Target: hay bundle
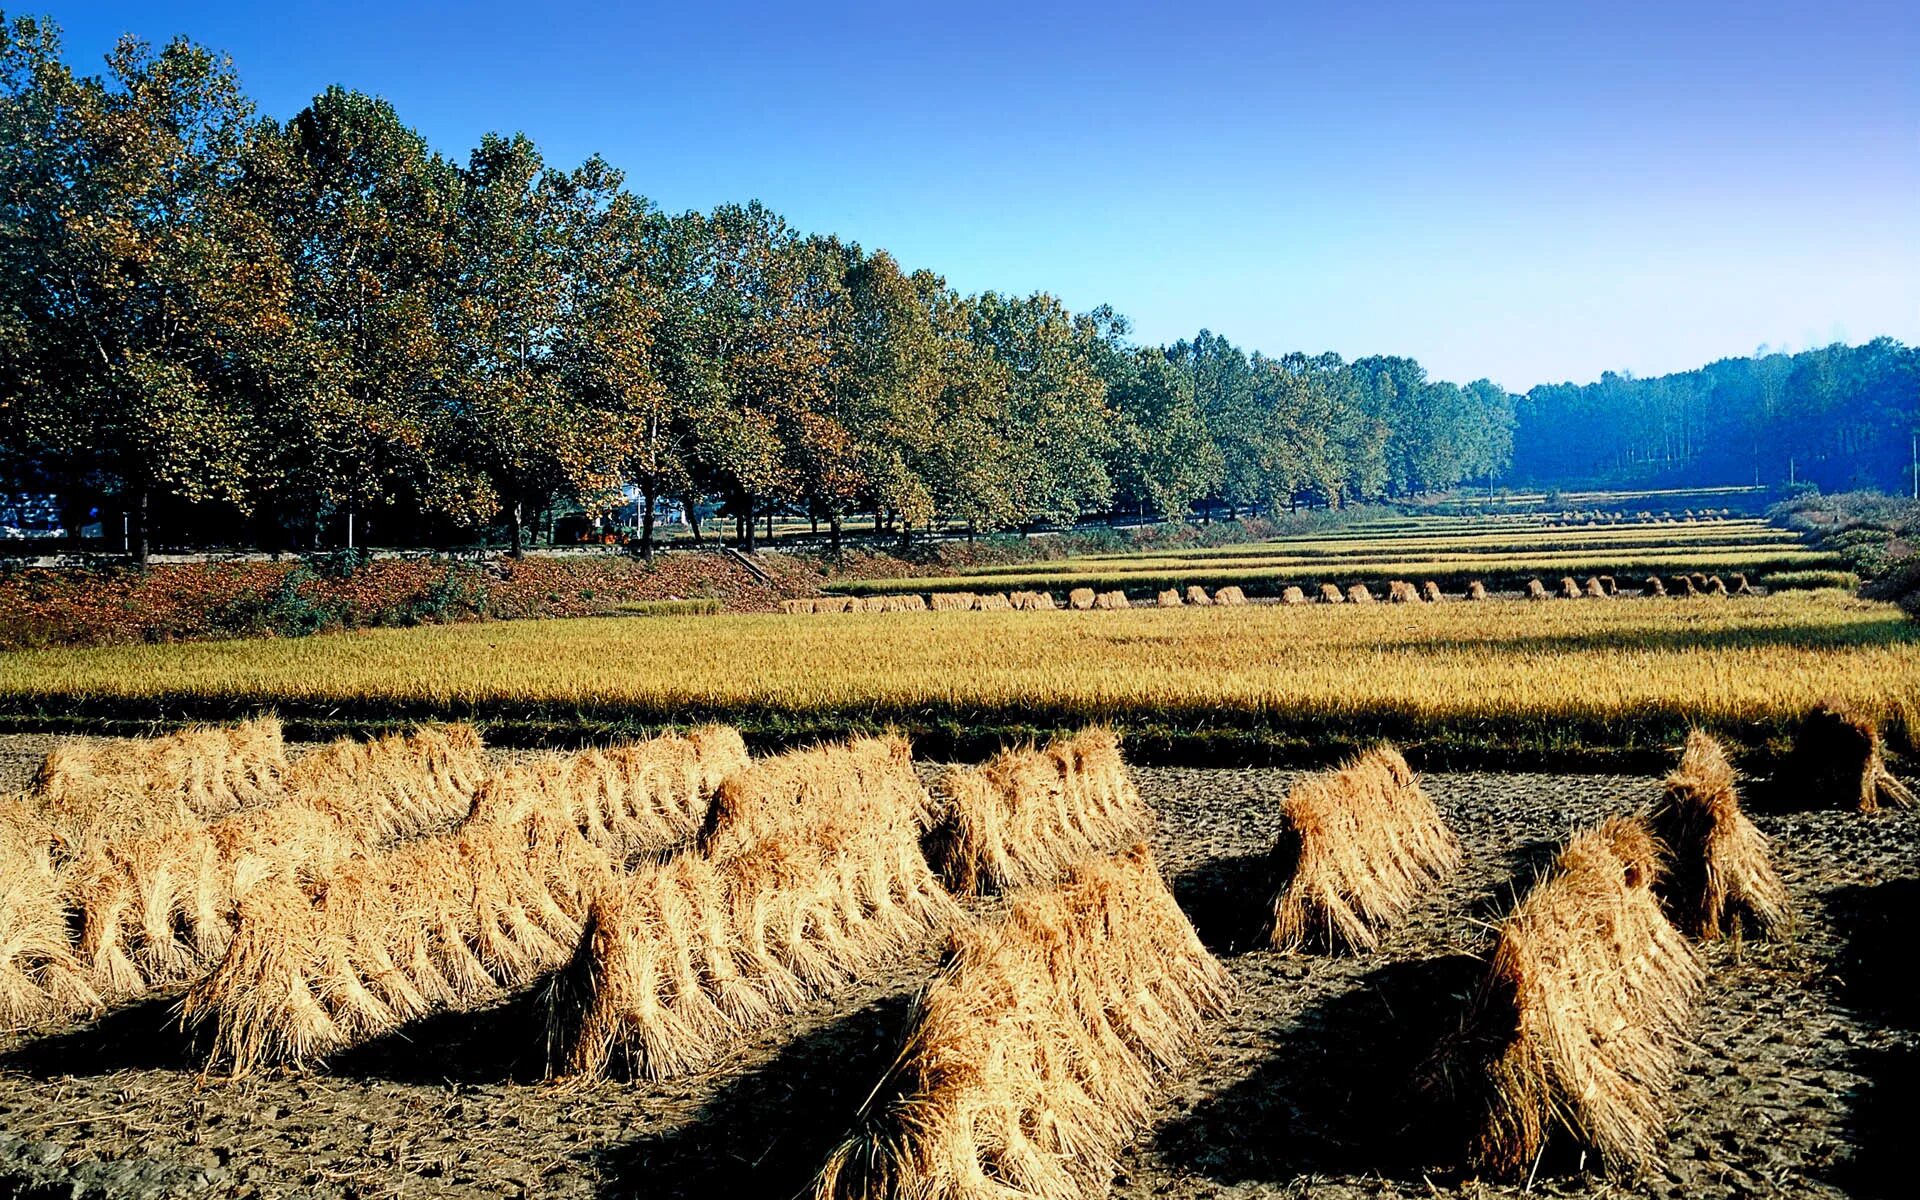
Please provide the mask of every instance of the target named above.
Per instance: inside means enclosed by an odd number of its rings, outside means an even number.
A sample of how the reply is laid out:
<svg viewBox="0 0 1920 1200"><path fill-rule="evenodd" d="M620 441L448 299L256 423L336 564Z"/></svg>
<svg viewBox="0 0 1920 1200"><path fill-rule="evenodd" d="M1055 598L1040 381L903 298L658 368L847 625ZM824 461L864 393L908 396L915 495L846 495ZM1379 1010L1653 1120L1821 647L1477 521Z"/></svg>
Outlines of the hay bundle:
<svg viewBox="0 0 1920 1200"><path fill-rule="evenodd" d="M1158 592L1156 604L1160 607L1180 607L1184 605L1180 592L1176 589L1165 589Z"/></svg>
<svg viewBox="0 0 1920 1200"><path fill-rule="evenodd" d="M1663 597L1667 595L1667 589L1661 577L1654 575L1649 575L1641 588L1644 596Z"/></svg>
<svg viewBox="0 0 1920 1200"><path fill-rule="evenodd" d="M1789 896L1770 864L1767 839L1740 810L1735 773L1719 741L1701 730L1689 734L1679 765L1666 779L1663 794L1647 815L1648 826L1667 850L1667 870L1656 886L1671 917L1683 931L1708 941L1744 926L1769 937L1785 930L1789 914Z"/></svg>
<svg viewBox="0 0 1920 1200"><path fill-rule="evenodd" d="M1243 606L1249 603L1242 588L1235 586L1228 586L1217 589L1214 595L1214 604L1224 606Z"/></svg>
<svg viewBox="0 0 1920 1200"><path fill-rule="evenodd" d="M0 797L0 1028L18 1027L62 1014L98 1011L103 1004L71 945L62 890L49 855L55 835L14 799Z"/></svg>
<svg viewBox="0 0 1920 1200"><path fill-rule="evenodd" d="M746 1033L868 970L960 919L961 913L925 863L913 814L895 808L888 819L841 808L725 862L690 855L614 883L593 900L580 950L555 991L553 1022L567 1072L595 1077L616 1069L631 1076L657 1079L704 1067Z"/></svg>
<svg viewBox="0 0 1920 1200"><path fill-rule="evenodd" d="M1095 609L1108 610L1127 609L1131 606L1124 592L1116 590L1101 593L1097 596L1094 605Z"/></svg>
<svg viewBox="0 0 1920 1200"><path fill-rule="evenodd" d="M1704 592L1708 590L1709 585L1707 577L1704 573L1696 571L1690 574L1689 578L1693 584L1697 592Z"/></svg>
<svg viewBox="0 0 1920 1200"><path fill-rule="evenodd" d="M1729 594L1726 584L1717 574L1708 578L1704 590L1709 596L1725 597Z"/></svg>
<svg viewBox="0 0 1920 1200"><path fill-rule="evenodd" d="M1084 611L1094 609L1096 598L1096 594L1092 588L1081 587L1072 589L1069 593L1068 602L1068 608L1077 611Z"/></svg>
<svg viewBox="0 0 1920 1200"><path fill-rule="evenodd" d="M1733 582L1732 595L1751 595L1755 593L1747 576L1743 573L1733 573L1732 578Z"/></svg>
<svg viewBox="0 0 1920 1200"><path fill-rule="evenodd" d="M1607 598L1607 591L1598 576L1588 578L1584 587L1584 595L1588 598L1603 599Z"/></svg>
<svg viewBox="0 0 1920 1200"><path fill-rule="evenodd" d="M990 593L976 596L974 600L974 608L979 611L1004 611L1012 609L1012 605L1007 595L1003 593Z"/></svg>
<svg viewBox="0 0 1920 1200"><path fill-rule="evenodd" d="M1451 1101L1470 1104L1476 1123L1467 1158L1475 1169L1507 1178L1523 1177L1538 1158L1552 1129L1564 1130L1617 1171L1652 1165L1664 1140L1666 1101L1694 995L1704 974L1693 948L1665 918L1652 890L1658 867L1658 845L1640 821L1616 817L1571 839L1550 871L1500 925L1493 953L1460 1033L1441 1048L1429 1082Z"/></svg>
<svg viewBox="0 0 1920 1200"><path fill-rule="evenodd" d="M814 600L810 598L802 599L784 599L780 602L782 612L788 614L812 613L814 609Z"/></svg>
<svg viewBox="0 0 1920 1200"><path fill-rule="evenodd" d="M934 592L930 598L930 606L933 611L964 611L971 610L973 606L973 597L971 593Z"/></svg>
<svg viewBox="0 0 1920 1200"><path fill-rule="evenodd" d="M1691 576L1684 574L1674 576L1675 586L1675 594L1684 597L1697 597L1700 593L1700 589Z"/></svg>
<svg viewBox="0 0 1920 1200"><path fill-rule="evenodd" d="M1345 596L1336 585L1329 583L1322 583L1319 587L1319 599L1324 603L1337 604L1345 602Z"/></svg>
<svg viewBox="0 0 1920 1200"><path fill-rule="evenodd" d="M1198 585L1189 585L1185 591L1186 604L1197 606L1206 606L1213 603L1205 589Z"/></svg>
<svg viewBox="0 0 1920 1200"><path fill-rule="evenodd" d="M1420 602L1420 597L1413 584L1406 581L1394 580L1389 582L1388 589L1388 599L1390 603L1400 604L1405 603L1416 603Z"/></svg>
<svg viewBox="0 0 1920 1200"><path fill-rule="evenodd" d="M477 815L508 822L522 820L534 808L573 821L587 840L622 861L661 852L693 840L704 828L715 794L724 780L751 765L742 737L732 727L708 725L682 736L673 734L547 759L530 769L523 788L494 788L472 805ZM486 810L504 798L519 806L514 812L494 813Z"/></svg>
<svg viewBox="0 0 1920 1200"><path fill-rule="evenodd" d="M858 599L855 606L849 610L867 613L882 613L891 611L890 597L878 595L872 595Z"/></svg>
<svg viewBox="0 0 1920 1200"><path fill-rule="evenodd" d="M1282 603L1286 605L1302 605L1308 603L1307 598L1302 588L1296 585L1289 585L1282 590Z"/></svg>
<svg viewBox="0 0 1920 1200"><path fill-rule="evenodd" d="M1358 604L1375 604L1375 598L1363 583L1355 583L1348 588L1347 593L1348 602Z"/></svg>
<svg viewBox="0 0 1920 1200"><path fill-rule="evenodd" d="M403 734L391 734L367 741L345 738L300 757L285 774L285 788L289 798L329 816L368 840L412 837L449 825L466 814L475 790L490 768L479 734L469 724L424 726Z"/></svg>
<svg viewBox="0 0 1920 1200"><path fill-rule="evenodd" d="M1026 611L1034 611L1053 607L1050 596L1046 596L1044 606L1042 602L1043 597L1041 593L1030 591L1016 591L1011 594L1011 605L1015 610Z"/></svg>
<svg viewBox="0 0 1920 1200"><path fill-rule="evenodd" d="M470 1010L510 994L565 964L578 943L587 902L615 873L608 857L585 841L570 821L536 810L520 821L470 820L456 833L409 843L383 854L343 863L304 889L283 882L256 888L239 905L239 922L225 956L187 995L183 1014L193 1025L213 1024L212 1061L226 1064L236 1076L270 1063L296 1064L394 1030L436 1010ZM482 788L533 786L510 771ZM494 812L518 811L521 805L504 799L487 807Z"/></svg>
<svg viewBox="0 0 1920 1200"><path fill-rule="evenodd" d="M1891 807L1911 807L1915 801L1913 790L1892 775L1885 763L1882 734L1873 715L1833 698L1818 703L1802 720L1781 774L1790 785L1802 791L1814 806L1850 808L1866 814L1879 811L1883 802Z"/></svg>
<svg viewBox="0 0 1920 1200"><path fill-rule="evenodd" d="M930 841L930 857L951 888L973 894L1051 882L1078 861L1113 851L1146 835L1152 820L1120 753L1118 736L1109 729L1093 728L1051 742L1044 748L1007 748L979 768L952 768L934 786L941 818Z"/></svg>
<svg viewBox="0 0 1920 1200"><path fill-rule="evenodd" d="M947 967L920 1001L897 1062L869 1102L856 1133L833 1153L814 1184L814 1200L984 1200L1019 1196L1087 1200L1108 1194L1118 1152L1144 1129L1158 1081L1190 1060L1201 1044L1207 1022L1225 1010L1232 983L1200 943L1161 879L1144 845L1124 855L1084 865L1057 889L1020 893L998 927L964 929L954 937Z"/></svg>
<svg viewBox="0 0 1920 1200"><path fill-rule="evenodd" d="M1527 599L1535 601L1544 601L1550 599L1550 595L1541 580L1534 578L1529 580L1526 586L1526 593Z"/></svg>
<svg viewBox="0 0 1920 1200"><path fill-rule="evenodd" d="M1368 750L1337 770L1312 775L1292 788L1282 806L1282 829L1273 854L1276 884L1267 939L1276 950L1292 951L1310 943L1358 950L1376 946L1379 932L1397 920L1429 886L1459 864L1460 846L1401 755L1389 745Z"/></svg>
<svg viewBox="0 0 1920 1200"><path fill-rule="evenodd" d="M725 778L715 793L699 842L701 851L718 861L753 850L757 845L813 826L817 822L844 812L864 814L879 824L892 821L896 812L905 812L922 829L931 821L931 801L912 767L910 743L898 736L856 737L852 741L787 752L758 762Z"/></svg>
<svg viewBox="0 0 1920 1200"><path fill-rule="evenodd" d="M929 608L925 598L916 593L896 595L897 611L912 612L925 611Z"/></svg>
<svg viewBox="0 0 1920 1200"><path fill-rule="evenodd" d="M1422 599L1430 603L1440 603L1444 597L1441 588L1435 580L1426 580L1421 586Z"/></svg>
<svg viewBox="0 0 1920 1200"><path fill-rule="evenodd" d="M81 845L190 821L210 819L279 799L288 764L279 720L264 716L229 727L198 726L158 738L60 742L39 765L25 798L28 809L54 829L70 853L78 853Z"/></svg>
<svg viewBox="0 0 1920 1200"><path fill-rule="evenodd" d="M1577 599L1583 595L1579 585L1572 577L1563 577L1558 584L1557 594L1559 598L1568 599Z"/></svg>
<svg viewBox="0 0 1920 1200"><path fill-rule="evenodd" d="M1599 578L1607 597L1616 597L1619 592L1618 582L1614 576L1604 575Z"/></svg>
<svg viewBox="0 0 1920 1200"><path fill-rule="evenodd" d="M1484 583L1478 580L1473 580L1468 583L1465 593L1466 600L1475 601L1485 601L1488 597L1488 592Z"/></svg>

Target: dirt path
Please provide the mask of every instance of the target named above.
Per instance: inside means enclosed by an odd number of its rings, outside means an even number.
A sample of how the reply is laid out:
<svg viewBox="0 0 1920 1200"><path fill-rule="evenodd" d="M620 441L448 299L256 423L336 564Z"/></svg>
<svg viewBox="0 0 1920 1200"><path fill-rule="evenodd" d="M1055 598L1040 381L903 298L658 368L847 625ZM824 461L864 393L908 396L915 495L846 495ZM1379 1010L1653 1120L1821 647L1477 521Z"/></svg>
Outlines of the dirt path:
<svg viewBox="0 0 1920 1200"><path fill-rule="evenodd" d="M755 1197L783 1200L800 1190L891 1059L913 992L934 964L929 952L759 1038L720 1072L660 1085L607 1084L561 1091L538 1080L539 1038L524 1004L430 1021L400 1037L336 1057L325 1074L230 1083L204 1082L163 1001L124 1011L86 1029L0 1042L0 1195ZM1117 1197L1518 1195L1422 1171L1417 1138L1402 1134L1403 1081L1440 1029L1457 1016L1482 930L1572 827L1650 800L1656 785L1646 778L1447 774L1427 782L1468 849L1468 861L1371 955L1285 957L1244 947L1248 906L1262 894L1259 860L1292 771L1143 769L1141 785L1162 816L1157 848L1183 904L1244 989L1206 1060L1165 1090L1152 1131L1125 1156ZM1920 909L1920 814L1820 814L1760 815L1802 918L1792 943L1716 949L1685 1070L1675 1087L1673 1141L1667 1171L1626 1187L1544 1166L1533 1191L1548 1195L1821 1196L1894 1194L1893 1123L1920 1095L1920 1007L1894 981ZM15 786L41 742L0 738L0 787Z"/></svg>

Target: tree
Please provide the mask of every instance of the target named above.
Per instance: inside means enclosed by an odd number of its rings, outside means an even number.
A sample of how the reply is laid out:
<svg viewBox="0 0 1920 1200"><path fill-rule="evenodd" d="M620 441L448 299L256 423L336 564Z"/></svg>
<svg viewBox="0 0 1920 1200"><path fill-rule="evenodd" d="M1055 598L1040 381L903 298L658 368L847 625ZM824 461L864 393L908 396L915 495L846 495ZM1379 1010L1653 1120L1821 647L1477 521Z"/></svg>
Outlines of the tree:
<svg viewBox="0 0 1920 1200"><path fill-rule="evenodd" d="M76 77L60 60L57 33L32 19L17 19L0 34L0 284L6 294L0 336L0 423L5 439L66 485L92 484L121 494L134 519L136 557L144 565L152 547L154 498L163 492L179 503L225 502L244 510L262 453L255 403L266 391L258 347L272 344L287 330L288 273L264 221L239 198L243 148L252 130L251 112L229 63L182 39L156 53L139 41L124 38L108 57L106 77Z"/></svg>
<svg viewBox="0 0 1920 1200"><path fill-rule="evenodd" d="M1137 505L1149 507L1171 520L1184 520L1193 504L1219 487L1223 474L1222 456L1213 442L1195 396L1192 376L1159 349L1143 348L1119 359L1117 376L1108 381L1108 399L1116 414L1116 458L1112 474L1122 497Z"/></svg>

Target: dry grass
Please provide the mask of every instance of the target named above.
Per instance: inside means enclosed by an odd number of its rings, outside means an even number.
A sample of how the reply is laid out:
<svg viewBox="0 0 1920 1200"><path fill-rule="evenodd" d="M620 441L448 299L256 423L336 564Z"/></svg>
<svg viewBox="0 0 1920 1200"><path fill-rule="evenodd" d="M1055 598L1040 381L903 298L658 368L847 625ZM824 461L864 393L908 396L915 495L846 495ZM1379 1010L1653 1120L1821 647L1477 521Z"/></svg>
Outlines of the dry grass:
<svg viewBox="0 0 1920 1200"><path fill-rule="evenodd" d="M1190 585L1186 588L1185 595L1187 604L1194 606L1206 606L1213 603L1204 588L1198 585Z"/></svg>
<svg viewBox="0 0 1920 1200"><path fill-rule="evenodd" d="M1466 598L1471 601L1483 601L1488 599L1488 591L1483 581L1473 580L1468 583L1465 594Z"/></svg>
<svg viewBox="0 0 1920 1200"><path fill-rule="evenodd" d="M1400 580L1391 580L1388 585L1388 599L1391 604L1419 603L1421 598L1415 587L1411 582Z"/></svg>
<svg viewBox="0 0 1920 1200"><path fill-rule="evenodd" d="M1056 888L1018 893L1001 925L957 933L946 969L920 1001L896 1065L876 1089L855 1133L833 1153L814 1185L815 1200L1006 1200L1018 1196L1062 1200L1088 1200L1108 1194L1118 1152L1146 1126L1152 1094L1163 1075L1191 1061L1210 1019L1224 1011L1232 987L1224 970L1208 955L1163 883L1144 845L1083 866Z"/></svg>
<svg viewBox="0 0 1920 1200"><path fill-rule="evenodd" d="M1572 577L1563 577L1559 582L1556 593L1559 598L1566 599L1578 599L1582 597L1582 591L1578 583Z"/></svg>
<svg viewBox="0 0 1920 1200"><path fill-rule="evenodd" d="M301 756L284 775L287 795L375 841L418 836L464 817L477 787L490 768L478 731L467 725L439 725L367 740L341 739Z"/></svg>
<svg viewBox="0 0 1920 1200"><path fill-rule="evenodd" d="M1272 898L1268 940L1274 948L1289 952L1307 945L1364 949L1376 946L1379 932L1397 920L1436 881L1459 864L1460 846L1402 756L1390 746L1382 745L1366 751L1338 769L1309 776L1291 789L1282 806L1282 828L1273 854L1276 888Z"/></svg>
<svg viewBox="0 0 1920 1200"><path fill-rule="evenodd" d="M727 777L718 787L698 840L702 853L718 861L753 851L757 846L812 827L823 813L866 812L877 822L891 823L900 812L924 829L932 819L931 801L912 766L910 743L898 736L857 737L849 741L793 751L760 761Z"/></svg>
<svg viewBox="0 0 1920 1200"><path fill-rule="evenodd" d="M1584 594L1586 598L1603 599L1607 598L1609 593L1599 577L1595 576L1588 579L1584 587Z"/></svg>
<svg viewBox="0 0 1920 1200"><path fill-rule="evenodd" d="M1615 817L1569 841L1550 871L1498 927L1497 942L1461 1032L1442 1046L1428 1081L1441 1096L1475 1113L1468 1159L1474 1169L1508 1179L1525 1178L1556 1129L1597 1153L1608 1170L1626 1173L1654 1166L1664 1143L1668 1098L1693 1000L1705 973L1689 942L1667 921L1653 892L1660 849L1641 821Z"/></svg>
<svg viewBox="0 0 1920 1200"><path fill-rule="evenodd" d="M1003 593L986 593L974 597L974 603L973 607L975 611L1004 611L1011 610L1013 606L1007 595Z"/></svg>
<svg viewBox="0 0 1920 1200"><path fill-rule="evenodd" d="M1153 819L1135 787L1119 749L1119 739L1110 729L1094 728L1054 740L1043 749L1028 747L1004 750L981 767L949 769L934 786L939 818L929 852L938 870L955 891L977 894L1051 882L1079 861L1116 850L1146 835Z"/></svg>
<svg viewBox="0 0 1920 1200"><path fill-rule="evenodd" d="M1778 936L1788 929L1790 913L1789 895L1770 864L1767 839L1741 811L1737 791L1737 776L1720 742L1698 729L1690 734L1678 766L1665 780L1663 796L1648 813L1648 826L1666 849L1666 867L1657 888L1671 918L1684 932L1707 941L1747 929L1764 936Z"/></svg>
<svg viewBox="0 0 1920 1200"><path fill-rule="evenodd" d="M1330 604L1337 604L1344 603L1345 597L1337 585L1330 583L1321 583L1319 587L1319 597L1322 602Z"/></svg>
<svg viewBox="0 0 1920 1200"><path fill-rule="evenodd" d="M1663 597L1668 594L1665 584L1661 577L1657 575L1652 575L1647 577L1642 587L1643 595L1654 597Z"/></svg>
<svg viewBox="0 0 1920 1200"><path fill-rule="evenodd" d="M1537 601L1542 601L1550 599L1550 595L1541 580L1536 578L1529 580L1526 586L1526 595L1528 600Z"/></svg>
<svg viewBox="0 0 1920 1200"><path fill-rule="evenodd" d="M1814 806L1852 808L1865 814L1879 811L1883 805L1906 808L1916 803L1912 789L1892 775L1885 762L1882 733L1872 714L1836 697L1821 700L1803 716L1790 754L1781 771L1782 777Z"/></svg>
<svg viewBox="0 0 1920 1200"><path fill-rule="evenodd" d="M919 814L907 805L873 807L855 793L841 793L808 807L808 824L784 829L747 853L721 860L689 854L605 886L593 901L579 952L550 993L555 1044L568 1074L596 1077L612 1072L656 1080L705 1067L748 1032L862 974L961 919L960 910L942 888L921 854Z"/></svg>
<svg viewBox="0 0 1920 1200"><path fill-rule="evenodd" d="M158 738L63 741L50 751L35 774L25 798L28 809L50 826L68 854L77 854L87 845L182 823L216 818L279 798L288 763L279 720L264 716L232 726L198 726Z"/></svg>
<svg viewBox="0 0 1920 1200"><path fill-rule="evenodd" d="M103 1003L72 947L61 886L48 852L54 834L16 800L0 796L0 1028L16 1028L63 1014L99 1011Z"/></svg>
<svg viewBox="0 0 1920 1200"><path fill-rule="evenodd" d="M1181 594L1177 589L1165 589L1158 592L1156 603L1158 607L1175 608L1184 606Z"/></svg>
<svg viewBox="0 0 1920 1200"><path fill-rule="evenodd" d="M967 611L972 609L974 597L971 593L934 592L930 597L930 608L934 611Z"/></svg>

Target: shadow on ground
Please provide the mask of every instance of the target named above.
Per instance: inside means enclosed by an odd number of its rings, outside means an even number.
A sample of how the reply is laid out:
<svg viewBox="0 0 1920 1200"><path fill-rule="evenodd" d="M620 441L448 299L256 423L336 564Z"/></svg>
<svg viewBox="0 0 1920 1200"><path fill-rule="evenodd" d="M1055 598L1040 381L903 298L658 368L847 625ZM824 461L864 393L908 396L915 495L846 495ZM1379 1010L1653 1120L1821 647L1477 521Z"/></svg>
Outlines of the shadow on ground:
<svg viewBox="0 0 1920 1200"><path fill-rule="evenodd" d="M1234 955L1264 944L1275 880L1270 855L1258 852L1210 859L1177 876L1170 884L1176 899L1207 949L1216 955Z"/></svg>
<svg viewBox="0 0 1920 1200"><path fill-rule="evenodd" d="M1457 1028L1466 994L1478 977L1481 965L1471 956L1455 955L1380 966L1363 977L1358 985L1301 1014L1297 1020L1271 1031L1271 1052L1254 1073L1163 1127L1155 1139L1160 1155L1186 1170L1221 1183L1282 1182L1319 1174L1415 1174L1457 1137L1416 1096L1412 1080L1443 1035Z"/></svg>
<svg viewBox="0 0 1920 1200"><path fill-rule="evenodd" d="M1849 1129L1855 1153L1838 1168L1836 1182L1851 1194L1864 1197L1905 1197L1913 1195L1912 1159L1908 1158L1915 1112L1920 1112L1920 1017L1920 992L1914 985L1913 960L1916 929L1920 929L1920 877L1836 889L1824 898L1831 918L1843 941L1831 970L1841 1002L1881 1024L1892 1037L1891 1043L1855 1049L1850 1064L1864 1082L1850 1098Z"/></svg>
<svg viewBox="0 0 1920 1200"><path fill-rule="evenodd" d="M0 1070L16 1071L34 1077L106 1075L125 1070L198 1070L204 1061L205 1047L193 1033L181 1028L177 997L160 997L115 1009L94 1023L37 1037L0 1056Z"/></svg>
<svg viewBox="0 0 1920 1200"><path fill-rule="evenodd" d="M897 1057L913 996L902 992L876 1002L792 1041L764 1066L728 1081L687 1125L664 1134L612 1147L598 1153L604 1197L691 1198L727 1197L731 1200L782 1200L805 1193L814 1174L853 1127L860 1108Z"/></svg>

